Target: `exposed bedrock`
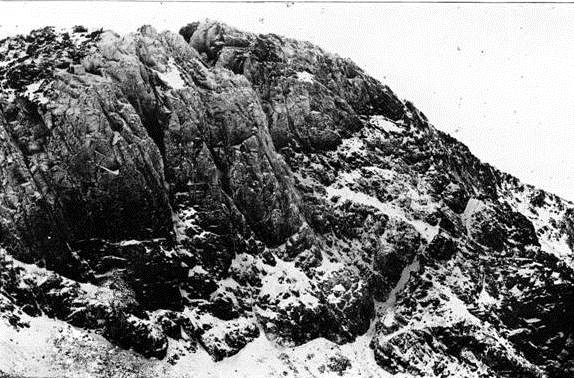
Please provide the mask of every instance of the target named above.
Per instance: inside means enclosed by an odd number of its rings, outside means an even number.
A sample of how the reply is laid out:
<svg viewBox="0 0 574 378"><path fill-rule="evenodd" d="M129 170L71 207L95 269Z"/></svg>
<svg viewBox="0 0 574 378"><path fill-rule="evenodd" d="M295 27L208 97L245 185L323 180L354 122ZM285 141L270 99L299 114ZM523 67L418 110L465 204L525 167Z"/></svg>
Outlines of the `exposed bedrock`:
<svg viewBox="0 0 574 378"><path fill-rule="evenodd" d="M479 161L463 144L434 128L415 106L396 97L390 89L364 73L355 64L310 44L278 36L246 33L218 22L207 21L185 25L178 33L157 31L147 25L124 37L108 31L59 32L46 28L0 41L0 318L17 328L26 327L26 316L50 316L98 333L119 346L175 363L168 347L174 343L191 354L201 347L217 361L233 355L261 336L283 346L299 346L320 337L338 344L371 341L372 357L383 370L419 375L480 377L527 376L565 377L572 373L574 331L560 320L572 315L573 274L571 264L574 235L572 203L529 186ZM341 372L351 366L347 355Z"/></svg>

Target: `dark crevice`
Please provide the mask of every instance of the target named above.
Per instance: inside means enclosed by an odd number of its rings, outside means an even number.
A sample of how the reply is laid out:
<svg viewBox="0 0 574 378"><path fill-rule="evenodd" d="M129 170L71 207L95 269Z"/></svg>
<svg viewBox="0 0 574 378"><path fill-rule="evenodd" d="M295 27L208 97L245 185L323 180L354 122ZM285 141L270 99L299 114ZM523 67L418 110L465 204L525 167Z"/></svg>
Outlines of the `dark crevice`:
<svg viewBox="0 0 574 378"><path fill-rule="evenodd" d="M150 84L155 100L155 104L151 107L148 108L144 107L141 110L142 117L141 120L148 133L158 148L165 166L167 162L165 160L166 147L165 144L165 130L166 130L170 120L172 112L162 101L161 94L153 83Z"/></svg>
<svg viewBox="0 0 574 378"><path fill-rule="evenodd" d="M147 131L150 137L158 148L161 156L165 164L165 158L166 148L164 138L165 136L164 125L169 119L169 117L166 118L156 106L152 109L143 109L142 114L141 120L143 125Z"/></svg>

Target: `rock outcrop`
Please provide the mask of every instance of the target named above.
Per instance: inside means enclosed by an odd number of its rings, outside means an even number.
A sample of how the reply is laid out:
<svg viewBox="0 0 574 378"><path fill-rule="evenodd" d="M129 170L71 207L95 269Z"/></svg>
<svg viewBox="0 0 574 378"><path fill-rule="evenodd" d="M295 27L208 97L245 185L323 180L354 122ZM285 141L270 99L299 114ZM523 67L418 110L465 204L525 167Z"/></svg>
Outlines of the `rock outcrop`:
<svg viewBox="0 0 574 378"><path fill-rule="evenodd" d="M278 36L246 33L215 21L192 23L176 32L158 32L148 25L127 36L77 27L70 33L47 28L0 41L0 318L11 331L31 332L37 319L57 319L84 333L85 342L63 335L55 345L62 349L67 342L98 357L90 364L76 356L75 364L95 376L198 376L192 361L205 352L216 362L251 348L274 355L283 370L273 371L271 360L258 359L269 375L315 376L328 372L344 375L397 373L443 377L568 377L574 373L574 317L573 203L523 184L474 157L464 145L430 125L424 114L352 63L311 44ZM118 353L117 366L102 360L98 351L108 342L137 355ZM0 362L0 372L24 374L23 366ZM65 364L57 353L47 363L56 368ZM1 340L0 353L20 353ZM300 360L297 352L314 346L318 349ZM54 375L73 374L63 368ZM90 339L89 331L104 337Z"/></svg>

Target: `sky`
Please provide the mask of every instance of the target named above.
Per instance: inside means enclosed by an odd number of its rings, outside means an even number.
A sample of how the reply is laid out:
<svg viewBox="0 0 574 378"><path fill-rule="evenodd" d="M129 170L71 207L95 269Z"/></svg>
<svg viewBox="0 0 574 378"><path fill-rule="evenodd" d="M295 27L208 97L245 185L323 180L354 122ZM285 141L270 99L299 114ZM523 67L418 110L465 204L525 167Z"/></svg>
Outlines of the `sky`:
<svg viewBox="0 0 574 378"><path fill-rule="evenodd" d="M351 4L253 3L87 2L23 2L13 3L0 1L0 37L47 25L66 27L81 24L90 27L101 27L123 33L135 31L142 24L151 24L159 30L169 29L175 31L187 23L207 18L219 20L245 30L261 33L270 32L313 42L327 50L352 59L368 73L390 87L400 98L410 100L427 115L431 123L465 143L480 159L516 176L522 180L574 201L574 4Z"/></svg>

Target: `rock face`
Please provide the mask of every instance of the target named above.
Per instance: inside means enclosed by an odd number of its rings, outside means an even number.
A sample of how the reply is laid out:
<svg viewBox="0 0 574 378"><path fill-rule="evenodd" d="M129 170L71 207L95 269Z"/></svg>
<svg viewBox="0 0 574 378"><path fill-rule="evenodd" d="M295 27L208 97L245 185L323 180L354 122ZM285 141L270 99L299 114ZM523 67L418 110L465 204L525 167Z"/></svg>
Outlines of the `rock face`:
<svg viewBox="0 0 574 378"><path fill-rule="evenodd" d="M177 33L156 31L147 25L124 37L107 30L62 32L46 28L0 41L0 316L3 326L30 333L36 319L55 318L75 327L77 333L93 331L120 348L134 350L137 355L119 360L116 368L103 362L75 362L93 376L198 376L189 363L205 352L216 362L248 349L273 354L284 371L265 370L268 375L316 376L323 373L471 377L568 377L574 375L574 317L573 203L528 186L476 159L464 145L434 128L413 104L399 100L389 88L370 77L354 64L313 45L274 35L253 35L213 21L188 24ZM310 345L329 345L333 355L310 352L302 363L296 355ZM95 340L81 343L63 335L55 346L71 342L78 351L94 350ZM0 372L22 374L32 368L0 363ZM24 353L0 340L0 355ZM56 353L51 366L65 366ZM136 359L131 371L119 368Z"/></svg>

